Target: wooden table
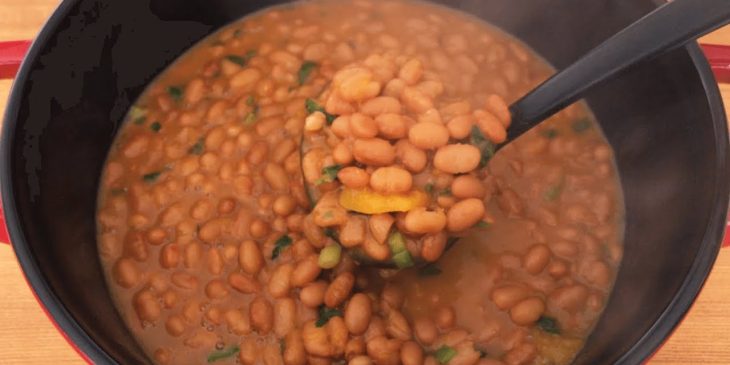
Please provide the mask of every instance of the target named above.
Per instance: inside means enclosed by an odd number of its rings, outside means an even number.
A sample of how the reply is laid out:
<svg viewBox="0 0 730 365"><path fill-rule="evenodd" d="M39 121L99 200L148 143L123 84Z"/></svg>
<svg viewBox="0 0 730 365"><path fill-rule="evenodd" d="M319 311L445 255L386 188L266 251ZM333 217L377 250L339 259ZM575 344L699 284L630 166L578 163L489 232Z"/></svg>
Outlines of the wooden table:
<svg viewBox="0 0 730 365"><path fill-rule="evenodd" d="M35 300L24 279L11 248L6 245L0 245L0 333L0 364L22 365L27 364L84 364L80 357L58 332ZM673 336L652 359L651 364L730 364L730 253L730 249L725 249L720 255L708 282L693 309ZM0 41L8 40L31 39L57 4L58 0L0 0ZM730 44L730 26L714 33L706 38L707 43ZM0 81L0 116L3 113L11 81ZM721 85L726 105L730 105L730 85Z"/></svg>

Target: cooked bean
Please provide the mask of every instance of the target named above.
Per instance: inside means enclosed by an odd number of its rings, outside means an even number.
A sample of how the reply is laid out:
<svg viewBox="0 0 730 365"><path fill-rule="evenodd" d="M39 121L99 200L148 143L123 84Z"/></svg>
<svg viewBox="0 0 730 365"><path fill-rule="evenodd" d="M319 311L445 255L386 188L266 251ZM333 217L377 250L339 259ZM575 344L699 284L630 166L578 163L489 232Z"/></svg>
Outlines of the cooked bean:
<svg viewBox="0 0 730 365"><path fill-rule="evenodd" d="M257 239L265 237L270 231L270 227L268 223L260 219L256 219L251 222L250 228L249 226L250 233L252 237Z"/></svg>
<svg viewBox="0 0 730 365"><path fill-rule="evenodd" d="M361 189L368 186L371 178L369 174L363 169L356 167L346 167L338 172L338 179L347 187L353 189Z"/></svg>
<svg viewBox="0 0 730 365"><path fill-rule="evenodd" d="M341 142L332 150L332 156L335 163L342 165L347 165L353 162L354 158L351 151L349 146L345 142Z"/></svg>
<svg viewBox="0 0 730 365"><path fill-rule="evenodd" d="M356 356L348 361L348 365L372 365L373 363L371 359L367 356Z"/></svg>
<svg viewBox="0 0 730 365"><path fill-rule="evenodd" d="M498 287L493 290L490 296L491 299L499 309L504 310L510 309L516 304L529 296L529 291L525 287L513 285Z"/></svg>
<svg viewBox="0 0 730 365"><path fill-rule="evenodd" d="M387 238L392 227L395 221L392 215L388 214L378 214L374 215L371 215L368 220L368 227L373 239L376 243L383 244Z"/></svg>
<svg viewBox="0 0 730 365"><path fill-rule="evenodd" d="M207 297L211 299L220 299L224 298L228 296L229 292L225 284L222 280L218 279L214 279L209 282L206 286L205 291Z"/></svg>
<svg viewBox="0 0 730 365"><path fill-rule="evenodd" d="M410 326L406 318L399 310L395 309L391 309L387 312L386 325L386 332L389 336L389 337L405 341L412 339L412 331Z"/></svg>
<svg viewBox="0 0 730 365"><path fill-rule="evenodd" d="M468 115L461 115L455 117L448 122L446 126L448 130L451 137L457 140L461 140L466 138L470 136L472 128L475 123L474 118Z"/></svg>
<svg viewBox="0 0 730 365"><path fill-rule="evenodd" d="M433 100L429 97L422 93L419 89L411 87L407 87L403 89L400 97L402 102L407 109L412 112L418 114L424 113L429 110L433 108Z"/></svg>
<svg viewBox="0 0 730 365"><path fill-rule="evenodd" d="M315 254L311 254L297 263L291 274L291 285L294 287L302 287L310 283L316 279L322 271L318 263L318 256Z"/></svg>
<svg viewBox="0 0 730 365"><path fill-rule="evenodd" d="M459 232L474 226L476 224L484 217L485 211L484 203L480 199L470 198L458 202L448 210L447 214L448 226L449 231L454 232Z"/></svg>
<svg viewBox="0 0 730 365"><path fill-rule="evenodd" d="M409 140L415 147L425 150L434 150L444 146L448 143L450 134L448 129L442 124L427 122L419 122L410 129L408 134Z"/></svg>
<svg viewBox="0 0 730 365"><path fill-rule="evenodd" d="M460 199L477 198L481 199L485 197L486 193L486 190L483 182L473 175L463 175L455 177L451 185L451 191L454 197Z"/></svg>
<svg viewBox="0 0 730 365"><path fill-rule="evenodd" d="M241 363L245 365L254 365L258 357L258 351L256 343L254 338L250 337L245 337L240 344L240 350L238 356Z"/></svg>
<svg viewBox="0 0 730 365"><path fill-rule="evenodd" d="M422 317L416 319L413 324L413 328L415 336L419 341L425 345L430 345L435 342L438 336L438 329L435 324L430 318L426 317Z"/></svg>
<svg viewBox="0 0 730 365"><path fill-rule="evenodd" d="M353 215L348 215L348 219L344 226L341 229L339 236L339 241L344 247L351 248L360 245L364 241L366 232L366 218L364 217Z"/></svg>
<svg viewBox="0 0 730 365"><path fill-rule="evenodd" d="M438 149L434 157L433 163L436 168L441 171L452 174L461 174L470 172L474 170L479 166L481 159L481 154L478 148L472 145L464 144L451 144Z"/></svg>
<svg viewBox="0 0 730 365"><path fill-rule="evenodd" d="M397 98L385 96L381 96L372 99L363 104L360 109L361 113L374 117L387 113L400 114L402 109L401 102Z"/></svg>
<svg viewBox="0 0 730 365"><path fill-rule="evenodd" d="M575 312L584 306L588 297L589 293L586 287L580 284L570 285L559 288L549 294L549 300L555 305L569 312Z"/></svg>
<svg viewBox="0 0 730 365"><path fill-rule="evenodd" d="M542 299L535 297L528 298L521 301L515 305L510 309L510 316L513 322L519 325L526 326L535 323L543 314L545 310L545 304Z"/></svg>
<svg viewBox="0 0 730 365"><path fill-rule="evenodd" d="M392 164L395 159L395 149L387 141L376 138L372 138L370 139L356 139L354 143L352 152L355 160L363 164L371 166L387 166Z"/></svg>
<svg viewBox="0 0 730 365"><path fill-rule="evenodd" d="M492 115L491 113L486 112L479 115L476 120L476 124L482 132L487 139L494 143L500 144L506 141L507 137L507 133L505 128L496 116Z"/></svg>
<svg viewBox="0 0 730 365"><path fill-rule="evenodd" d="M396 167L383 167L375 170L370 177L370 186L377 192L388 195L391 194L400 194L410 191L413 183L412 175L406 170Z"/></svg>
<svg viewBox="0 0 730 365"><path fill-rule="evenodd" d="M324 304L331 308L336 308L349 297L355 282L355 278L353 274L348 272L344 272L335 277L329 285L325 293Z"/></svg>
<svg viewBox="0 0 730 365"><path fill-rule="evenodd" d="M287 191L289 187L289 178L284 168L280 165L272 163L268 163L263 172L263 176L269 184L274 190L283 191Z"/></svg>
<svg viewBox="0 0 730 365"><path fill-rule="evenodd" d="M292 299L287 297L275 301L274 308L274 332L279 338L283 338L290 332L295 329L297 317L296 319L297 303Z"/></svg>
<svg viewBox="0 0 730 365"><path fill-rule="evenodd" d="M228 327L229 331L235 334L240 336L248 334L251 332L251 329L248 315L237 309L232 309L225 312L224 317Z"/></svg>
<svg viewBox="0 0 730 365"><path fill-rule="evenodd" d="M299 296L301 303L310 308L316 308L320 306L324 303L324 299L327 288L327 283L319 281L307 285L301 289Z"/></svg>
<svg viewBox="0 0 730 365"><path fill-rule="evenodd" d="M437 326L442 329L447 329L451 328L455 325L456 321L456 314L451 306L443 306L438 308L435 314L435 321Z"/></svg>
<svg viewBox="0 0 730 365"><path fill-rule="evenodd" d="M498 95L492 94L487 98L485 106L488 111L497 117L504 127L507 128L510 126L512 117L507 104L503 98Z"/></svg>
<svg viewBox="0 0 730 365"><path fill-rule="evenodd" d="M291 280L292 274L294 270L294 265L290 263L285 263L275 268L269 279L268 288L269 294L274 298L282 298L288 295L292 285Z"/></svg>
<svg viewBox="0 0 730 365"><path fill-rule="evenodd" d="M162 309L158 300L150 290L143 290L134 297L134 308L137 314L138 318L142 321L154 322L161 316Z"/></svg>
<svg viewBox="0 0 730 365"><path fill-rule="evenodd" d="M236 290L242 293L247 294L254 294L260 292L260 285L257 281L246 275L238 273L233 273L229 275L228 280L229 284Z"/></svg>
<svg viewBox="0 0 730 365"><path fill-rule="evenodd" d="M362 335L367 329L369 325L372 312L372 304L370 299L366 294L358 293L351 298L346 307L344 313L344 319L350 333L354 335Z"/></svg>
<svg viewBox="0 0 730 365"><path fill-rule="evenodd" d="M350 130L353 136L357 138L373 138L377 136L379 131L378 126L374 119L366 115L359 113L355 113L350 116Z"/></svg>
<svg viewBox="0 0 730 365"><path fill-rule="evenodd" d="M257 297L250 303L249 310L249 315L252 328L259 332L260 334L265 335L271 331L273 327L273 318L274 312L271 303L263 297Z"/></svg>
<svg viewBox="0 0 730 365"><path fill-rule="evenodd" d="M405 227L410 232L418 234L437 233L442 231L446 225L447 221L446 214L440 211L429 211L425 208L416 208L411 210L406 214L405 221Z"/></svg>
<svg viewBox="0 0 730 365"><path fill-rule="evenodd" d="M405 81L406 84L411 85L418 83L423 75L424 71L423 63L417 59L412 59L403 65L400 70L398 76L401 80Z"/></svg>
<svg viewBox="0 0 730 365"><path fill-rule="evenodd" d="M367 236L365 240L362 245L364 251L368 256L374 260L379 261L384 261L388 259L391 255L390 248L384 243L378 242L372 236Z"/></svg>
<svg viewBox="0 0 730 365"><path fill-rule="evenodd" d="M400 140L395 144L397 158L403 165L408 170L413 173L419 173L424 170L428 162L426 153L422 150L416 147L407 140Z"/></svg>
<svg viewBox="0 0 730 365"><path fill-rule="evenodd" d="M306 365L306 352L301 334L298 330L292 330L285 335L284 342L284 349L283 356L284 364L289 365Z"/></svg>
<svg viewBox="0 0 730 365"><path fill-rule="evenodd" d="M239 263L243 271L251 275L257 275L263 266L264 264L264 258L258 245L255 241L247 240L240 245L238 259Z"/></svg>
<svg viewBox="0 0 730 365"><path fill-rule="evenodd" d="M400 360L400 351L401 341L394 339L389 339L383 336L379 336L368 340L366 348L368 356L377 364L397 364Z"/></svg>
<svg viewBox="0 0 730 365"><path fill-rule="evenodd" d="M407 135L407 127L406 122L402 116L398 114L382 114L376 117L375 121L378 127L379 135L386 139L401 139Z"/></svg>
<svg viewBox="0 0 730 365"><path fill-rule="evenodd" d="M114 267L114 277L117 283L121 286L125 288L132 288L140 281L141 275L140 271L132 260L123 258L118 260Z"/></svg>
<svg viewBox="0 0 730 365"><path fill-rule="evenodd" d="M552 254L547 246L542 244L533 245L523 257L522 264L526 271L532 275L536 275L543 271L549 262Z"/></svg>
<svg viewBox="0 0 730 365"><path fill-rule="evenodd" d="M198 284L198 278L184 272L176 272L172 274L171 279L172 283L180 288L189 290L193 290L197 288Z"/></svg>
<svg viewBox="0 0 730 365"><path fill-rule="evenodd" d="M224 260L222 255L218 249L213 248L208 251L207 261L208 271L210 273L213 275L219 275L222 271L225 264Z"/></svg>
<svg viewBox="0 0 730 365"><path fill-rule="evenodd" d="M400 357L402 365L422 365L424 360L424 355L423 350L419 344L413 341L408 341L403 344L401 348Z"/></svg>

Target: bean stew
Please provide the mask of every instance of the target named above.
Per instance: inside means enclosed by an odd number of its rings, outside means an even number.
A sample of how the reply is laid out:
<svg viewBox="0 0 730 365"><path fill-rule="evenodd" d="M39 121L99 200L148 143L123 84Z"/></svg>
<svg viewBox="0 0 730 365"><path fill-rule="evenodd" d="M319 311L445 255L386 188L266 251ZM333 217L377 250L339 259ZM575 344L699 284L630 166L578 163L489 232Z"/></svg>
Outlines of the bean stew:
<svg viewBox="0 0 730 365"><path fill-rule="evenodd" d="M503 142L510 120L506 105L548 77L552 69L522 43L473 17L426 3L403 0L312 0L269 9L243 19L204 39L152 83L128 114L105 164L98 201L98 247L112 296L129 329L156 364L344 364L465 365L570 364L601 315L622 258L624 210L612 150L587 107L581 103L569 107L494 155L494 145ZM400 269L363 265L362 259L394 262Z"/></svg>

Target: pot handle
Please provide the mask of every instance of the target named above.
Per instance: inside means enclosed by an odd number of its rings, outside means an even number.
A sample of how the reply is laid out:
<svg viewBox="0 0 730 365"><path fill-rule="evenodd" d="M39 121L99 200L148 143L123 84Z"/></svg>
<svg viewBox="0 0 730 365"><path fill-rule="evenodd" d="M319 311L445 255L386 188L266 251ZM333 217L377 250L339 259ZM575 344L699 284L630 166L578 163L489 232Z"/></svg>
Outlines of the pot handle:
<svg viewBox="0 0 730 365"><path fill-rule="evenodd" d="M11 41L9 42L0 42L0 79L10 79L14 77L19 68L26 53L31 45L31 41ZM730 83L730 46L702 44L701 46L710 64L718 82L723 83ZM9 242L9 239L2 209L0 208L0 242L5 243ZM730 246L730 219L727 224L725 237L723 243L725 247Z"/></svg>

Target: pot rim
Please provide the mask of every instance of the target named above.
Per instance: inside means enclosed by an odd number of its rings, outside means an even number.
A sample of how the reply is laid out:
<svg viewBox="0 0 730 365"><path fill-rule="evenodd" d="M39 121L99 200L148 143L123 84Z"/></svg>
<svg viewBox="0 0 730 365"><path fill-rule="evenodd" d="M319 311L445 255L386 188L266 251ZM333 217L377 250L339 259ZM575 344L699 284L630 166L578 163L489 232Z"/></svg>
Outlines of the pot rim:
<svg viewBox="0 0 730 365"><path fill-rule="evenodd" d="M81 0L64 0L51 15L32 44L14 80L3 121L0 143L0 188L5 219L11 243L24 275L39 303L61 333L87 362L98 364L118 364L115 360L93 340L66 309L62 301L57 297L44 278L42 272L25 239L16 206L11 176L11 158L13 138L16 130L20 104L33 66L38 60L40 52L57 32L63 21ZM718 173L715 183L715 201L705 233L702 239L702 245L683 283L670 303L647 332L618 360L615 364L638 364L653 354L679 324L691 307L706 281L719 252L722 241L730 197L730 162L728 158L728 136L726 116L719 88L710 68L697 43L691 43L683 47L688 52L701 80L711 114L715 132L715 144L718 148L716 169ZM654 0L658 6L662 3Z"/></svg>

